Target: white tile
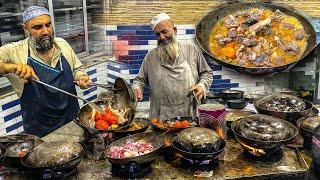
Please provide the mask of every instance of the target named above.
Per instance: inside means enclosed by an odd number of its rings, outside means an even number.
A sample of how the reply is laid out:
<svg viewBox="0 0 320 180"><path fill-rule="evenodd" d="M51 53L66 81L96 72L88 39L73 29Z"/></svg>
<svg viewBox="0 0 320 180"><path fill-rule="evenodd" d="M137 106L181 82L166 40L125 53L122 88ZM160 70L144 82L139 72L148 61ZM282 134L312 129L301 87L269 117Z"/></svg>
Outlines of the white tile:
<svg viewBox="0 0 320 180"><path fill-rule="evenodd" d="M8 103L12 101L12 97L11 96L7 96L7 97L1 99L0 102L1 105Z"/></svg>
<svg viewBox="0 0 320 180"><path fill-rule="evenodd" d="M305 71L305 75L310 75L315 76L315 71ZM314 79L314 78L313 77L313 79Z"/></svg>
<svg viewBox="0 0 320 180"><path fill-rule="evenodd" d="M24 130L23 126L22 126L18 128L17 131L19 133L23 132Z"/></svg>
<svg viewBox="0 0 320 180"><path fill-rule="evenodd" d="M151 45L157 45L158 41L157 43L157 40L148 40L148 44Z"/></svg>
<svg viewBox="0 0 320 180"><path fill-rule="evenodd" d="M0 136L5 136L7 133L6 129L1 129L0 132ZM1 128L1 124L0 126Z"/></svg>
<svg viewBox="0 0 320 180"><path fill-rule="evenodd" d="M0 130L3 129L7 128L8 127L14 125L12 124L16 124L16 119L12 119L12 120L5 122L1 124L0 125Z"/></svg>
<svg viewBox="0 0 320 180"><path fill-rule="evenodd" d="M186 34L186 30L184 29L178 29L177 31L177 35L182 35Z"/></svg>
<svg viewBox="0 0 320 180"><path fill-rule="evenodd" d="M149 50L153 49L157 47L157 45L139 45L138 50Z"/></svg>
<svg viewBox="0 0 320 180"><path fill-rule="evenodd" d="M15 112L13 108L8 108L10 109L7 109L3 111L0 112L0 117L5 117Z"/></svg>
<svg viewBox="0 0 320 180"><path fill-rule="evenodd" d="M123 74L127 74L125 75L129 74L129 70L121 70L120 73Z"/></svg>
<svg viewBox="0 0 320 180"><path fill-rule="evenodd" d="M178 35L177 38L179 40L186 40L195 38L195 35L193 34L187 34L183 35Z"/></svg>
<svg viewBox="0 0 320 180"><path fill-rule="evenodd" d="M191 24L189 25L176 25L177 29L180 29L178 30L183 29L195 29L195 25Z"/></svg>
<svg viewBox="0 0 320 180"><path fill-rule="evenodd" d="M6 134L7 135L9 135L18 134L18 130L16 129L15 129L11 131Z"/></svg>
<svg viewBox="0 0 320 180"><path fill-rule="evenodd" d="M110 31L113 30L117 30L117 25L107 25L105 28L105 29Z"/></svg>
<svg viewBox="0 0 320 180"><path fill-rule="evenodd" d="M12 95L12 99L13 101L19 99L18 95L17 94L13 94L15 95Z"/></svg>

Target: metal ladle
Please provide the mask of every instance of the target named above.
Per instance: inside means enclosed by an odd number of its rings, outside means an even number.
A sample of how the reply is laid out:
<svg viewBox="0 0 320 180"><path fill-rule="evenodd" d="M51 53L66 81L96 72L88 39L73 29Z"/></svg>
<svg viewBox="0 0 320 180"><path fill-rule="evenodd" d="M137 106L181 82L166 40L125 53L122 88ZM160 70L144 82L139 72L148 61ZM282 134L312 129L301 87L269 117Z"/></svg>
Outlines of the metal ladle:
<svg viewBox="0 0 320 180"><path fill-rule="evenodd" d="M89 106L93 108L95 110L101 114L104 114L104 110L99 106L94 103L87 100L81 97L80 97L68 92L53 86L38 80L32 78L30 78L34 81L45 86L56 90L63 93L76 98L84 101L89 104Z"/></svg>

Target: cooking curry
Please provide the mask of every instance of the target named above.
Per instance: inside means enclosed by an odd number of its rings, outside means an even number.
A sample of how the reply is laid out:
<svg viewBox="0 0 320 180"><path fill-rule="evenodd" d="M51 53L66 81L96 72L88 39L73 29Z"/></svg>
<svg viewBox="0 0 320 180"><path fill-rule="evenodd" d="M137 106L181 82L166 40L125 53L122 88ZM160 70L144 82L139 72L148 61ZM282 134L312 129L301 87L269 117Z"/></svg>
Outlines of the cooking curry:
<svg viewBox="0 0 320 180"><path fill-rule="evenodd" d="M241 11L230 15L217 22L213 27L210 34L210 47L211 53L221 60L234 65L250 68L255 67L275 67L285 65L293 62L299 59L304 52L307 46L307 41L308 37L302 25L297 18L287 15L279 10L273 11L269 9L252 8L245 11Z"/></svg>

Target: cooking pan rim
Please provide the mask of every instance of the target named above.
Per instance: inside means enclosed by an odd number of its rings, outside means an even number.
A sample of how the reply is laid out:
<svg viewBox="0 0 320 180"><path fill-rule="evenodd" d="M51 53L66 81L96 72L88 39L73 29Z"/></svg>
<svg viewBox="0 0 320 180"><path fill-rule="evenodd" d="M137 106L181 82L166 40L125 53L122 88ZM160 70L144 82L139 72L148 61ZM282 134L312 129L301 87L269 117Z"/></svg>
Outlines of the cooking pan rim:
<svg viewBox="0 0 320 180"><path fill-rule="evenodd" d="M222 65L219 63L224 63L229 65L232 66L244 68L252 70L256 70L267 69L277 68L281 69L282 68L286 68L286 66L294 65L304 58L308 55L309 55L312 50L318 45L316 41L314 42L313 47L307 54L307 49L303 52L302 56L296 59L295 61L281 65L282 66L262 67L248 67L235 65L230 63L226 62L212 54L203 48L197 35L196 36L199 25L208 14L215 11L219 11L219 10L227 7L230 5L245 4L249 5L254 4L258 4L270 6L278 6L286 9L303 17L313 28L314 34L316 34L316 29L315 31L313 24L309 21L312 19L307 19L305 14L301 14L299 11L295 11L291 8L287 6L278 3L268 2L234 2L236 3L226 4L222 5L210 11L197 22L195 30L195 36L196 41L201 49L208 55L213 58L217 60L217 64ZM265 73L260 73L263 74L268 74L273 72L263 72ZM231 70L238 71L232 68L225 67ZM251 74L261 74L259 73L248 73ZM309 36L308 34L308 38L309 40Z"/></svg>
<svg viewBox="0 0 320 180"><path fill-rule="evenodd" d="M56 169L63 165L75 160L79 158L84 158L82 157L86 154L87 148L85 144L80 142L73 142L76 143L80 144L83 149L82 149L81 153L78 154L78 155L64 163L52 166L36 166L28 164L26 160L27 160L27 158L30 154L32 152L30 152L25 156L21 159L21 162L23 166L34 169L44 169L42 168L51 169Z"/></svg>
<svg viewBox="0 0 320 180"><path fill-rule="evenodd" d="M234 129L236 127L234 127L236 123L242 119L244 118L239 118L241 119L238 119L232 122L231 127L232 130L235 135L247 140L254 141L260 143L268 144L271 143L284 143L290 141L295 138L298 135L299 131L298 133L298 128L294 126L294 125L289 122L286 121L279 118L276 119L279 119L289 126L290 126L290 128L294 130L294 135L293 133L292 137L286 139L275 141L274 139L273 141L267 140L259 140L251 138L245 137L240 134Z"/></svg>
<svg viewBox="0 0 320 180"><path fill-rule="evenodd" d="M144 121L145 125L144 123L145 127L144 125L142 128L134 130L130 130L130 131L127 130L122 128L122 129L115 131L113 132L118 133L129 133L144 129L144 128L148 128L150 126L150 122L148 118L137 118L133 118L132 122L130 124L134 122L135 120L136 119L142 119L140 120ZM129 125L128 129L131 127Z"/></svg>
<svg viewBox="0 0 320 180"><path fill-rule="evenodd" d="M6 149L5 152L5 157L14 158L23 158L24 156L23 157L13 156L8 155L9 153L9 148L10 148L15 145L17 144L26 143L30 143L28 142L12 142L14 143L10 143ZM42 141L41 142L41 143L37 145L40 145L42 143L46 142L40 138L38 140ZM33 151L33 150L35 147L33 149L28 152L25 156L32 151ZM34 143L34 142L35 141L31 142Z"/></svg>
<svg viewBox="0 0 320 180"><path fill-rule="evenodd" d="M151 133L153 132L142 132L133 135L124 137L117 140L113 142L109 145L108 146L105 151L106 152L106 156L108 160L110 159L112 161L119 161L123 160L126 161L130 160L130 162L136 162L135 159L137 158L141 158L143 156L149 155L157 151L163 147L164 143L160 136L157 136L158 135ZM161 143L161 145L155 149L154 149L146 154L145 154L138 156L126 158L112 158L110 157L108 152L109 152L111 147L118 142L123 141L125 139L133 138L134 137L143 135L144 134L150 134L157 137L153 140L157 140L160 139ZM150 143L149 140L148 143ZM123 142L122 144L124 144Z"/></svg>
<svg viewBox="0 0 320 180"><path fill-rule="evenodd" d="M307 119L308 118L299 118L296 123L297 123L298 128L303 130L303 131L307 132L311 134L313 134L313 131L311 131L307 129L302 126L301 125L303 121Z"/></svg>
<svg viewBox="0 0 320 180"><path fill-rule="evenodd" d="M212 155L217 155L215 154L220 153L226 148L227 144L226 140L224 140L224 139L220 137L222 141L223 145L222 149L220 146L219 149L220 147L219 151L207 153L194 153L185 151L175 146L174 143L172 143L172 146L179 151L181 151L183 153L191 155L196 155L194 156L199 155L199 156ZM176 135L172 140L172 142L174 142L174 141L177 137Z"/></svg>
<svg viewBox="0 0 320 180"><path fill-rule="evenodd" d="M125 130L125 129L129 128L129 127L132 122L134 118L132 118L131 122L130 119L128 121L126 125L120 127L120 128L109 130L110 129L106 130L100 130L95 128L91 128L84 125L80 120L79 115L81 111L84 107L91 106L87 103L86 103L82 105L79 109L77 113L77 116L73 119L79 123L87 130L91 133L94 134L104 133L111 132L117 132L121 130ZM104 102L99 100L97 101L92 101L92 103L103 103L104 105ZM134 108L132 111L135 112Z"/></svg>
<svg viewBox="0 0 320 180"><path fill-rule="evenodd" d="M301 100L310 105L311 105L311 107L307 109L300 111L292 111L288 112L284 111L278 111L270 110L263 108L259 106L258 105L257 103L259 102L256 102L264 98L266 98L271 96L275 96L273 95L267 95L269 96L265 96L261 98L255 99L253 100L253 104L255 108L258 107L259 109L271 112L278 113L284 113L289 114L300 113L305 112L310 110L314 107L312 102L302 99Z"/></svg>

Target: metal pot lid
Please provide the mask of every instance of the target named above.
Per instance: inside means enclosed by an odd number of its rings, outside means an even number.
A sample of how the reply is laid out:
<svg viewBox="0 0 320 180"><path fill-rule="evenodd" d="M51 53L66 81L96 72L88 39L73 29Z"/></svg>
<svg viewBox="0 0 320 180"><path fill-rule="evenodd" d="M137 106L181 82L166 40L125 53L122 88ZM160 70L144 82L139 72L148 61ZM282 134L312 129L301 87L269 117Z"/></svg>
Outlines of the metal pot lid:
<svg viewBox="0 0 320 180"><path fill-rule="evenodd" d="M291 139L296 136L298 132L296 127L294 126L290 123L284 120L270 116L261 114L254 114L237 120L232 123L232 127L237 134L245 138L258 141L271 142L278 142L285 141L289 139Z"/></svg>
<svg viewBox="0 0 320 180"><path fill-rule="evenodd" d="M292 95L282 94L272 94L274 95L269 95L261 98L254 101L254 106L256 106L262 109L278 112L298 112L306 110L308 108L306 102L303 100L297 97Z"/></svg>
<svg viewBox="0 0 320 180"><path fill-rule="evenodd" d="M181 131L173 140L173 144L178 148L187 152L198 153L210 153L219 151L220 145L223 141L221 137L213 130L205 128L196 127L192 127Z"/></svg>

